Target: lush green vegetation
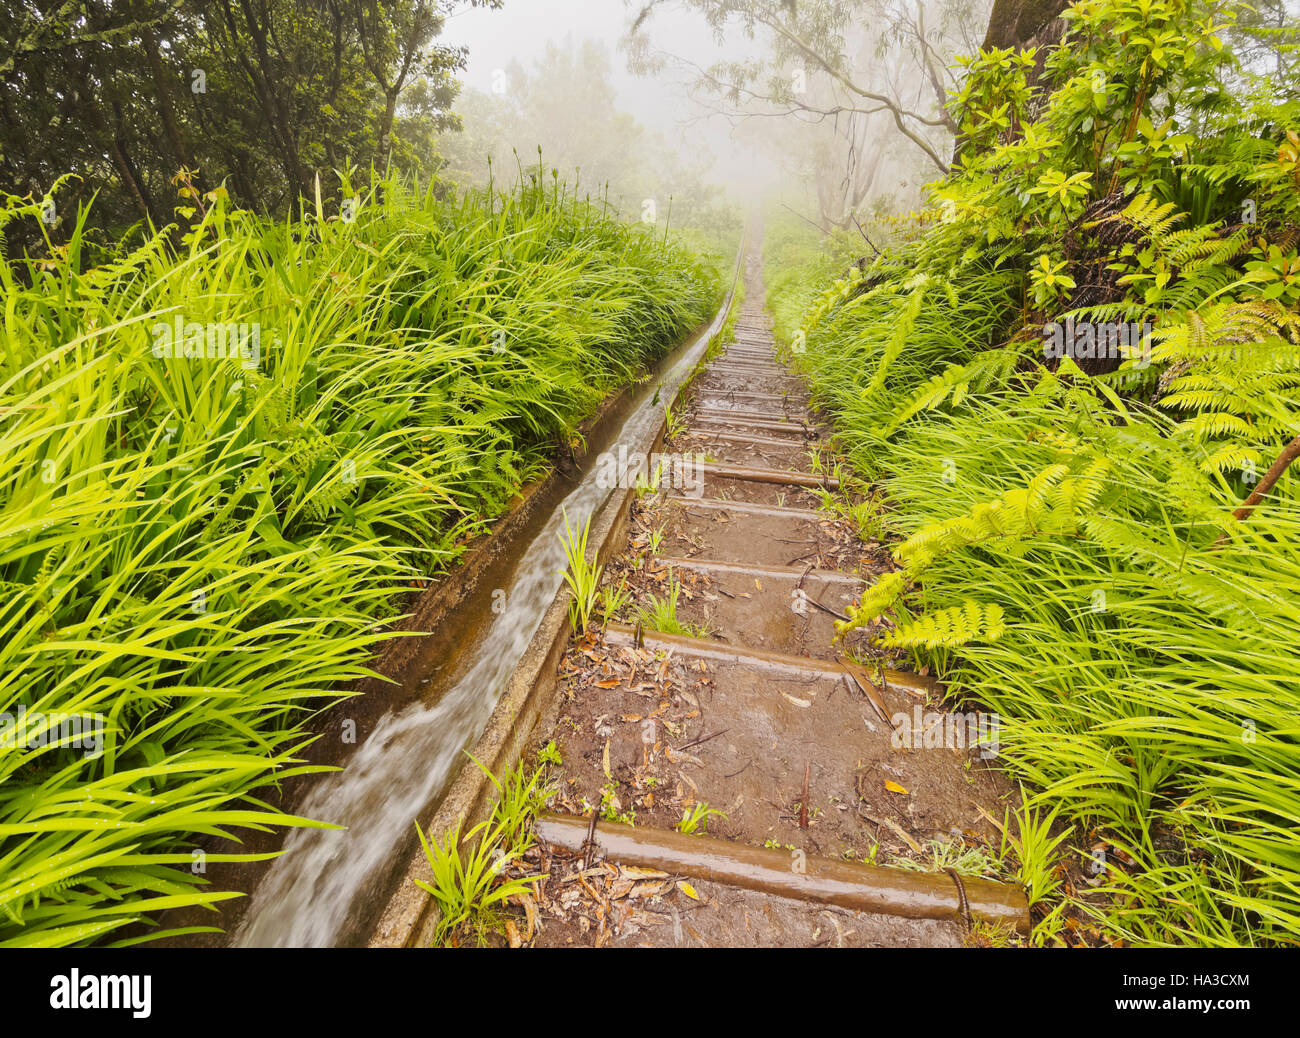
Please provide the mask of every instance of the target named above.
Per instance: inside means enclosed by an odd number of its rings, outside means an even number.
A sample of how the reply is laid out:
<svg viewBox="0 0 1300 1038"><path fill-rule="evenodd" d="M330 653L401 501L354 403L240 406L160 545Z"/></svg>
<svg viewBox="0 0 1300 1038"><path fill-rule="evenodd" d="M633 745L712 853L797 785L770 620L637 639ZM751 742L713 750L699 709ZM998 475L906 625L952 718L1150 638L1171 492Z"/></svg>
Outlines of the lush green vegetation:
<svg viewBox="0 0 1300 1038"><path fill-rule="evenodd" d="M445 570L529 478L538 476L604 396L668 348L720 299L720 275L660 233L618 222L535 178L512 194L477 191L451 201L393 182L341 193L352 202L337 216L316 208L302 223L268 223L186 183L182 225L92 250L84 206L67 240L45 241L41 256L0 262L4 311L0 408L0 944L61 945L106 938L167 908L235 896L207 890L192 857L199 836L294 823L255 798L255 790L293 774L307 716L359 676L411 583ZM9 198L0 222L43 233L42 205ZM57 716L93 719L92 733L54 725Z"/></svg>
<svg viewBox="0 0 1300 1038"><path fill-rule="evenodd" d="M1108 937L1148 944L1294 944L1300 936L1300 650L1295 633L1300 611L1300 485L1284 451L1300 432L1300 112L1293 40L1234 29L1233 7L1196 0L1085 0L1067 11L1068 34L1033 82L1034 55L997 51L975 57L953 107L961 126L961 162L933 191L934 206L889 248L805 303L803 363L858 472L884 487L899 569L868 591L845 629L865 628L883 651L903 649L934 662L953 690L1001 713L1002 758L1071 832L1072 847L1106 853L1098 887L1069 895ZM1064 358L1045 352L1044 325L1066 321L1149 325L1155 330L1098 356L1090 348ZM1239 60L1262 38L1276 50L1277 69ZM1039 935L1048 940L1068 912L1056 911ZM778 315L796 300L776 298Z"/></svg>
<svg viewBox="0 0 1300 1038"><path fill-rule="evenodd" d="M183 3L17 0L0 9L0 186L19 195L41 192L57 177L70 170L85 178L59 199L56 220L70 223L81 200L96 196L96 222L115 229L137 221L161 225L171 218L171 181L179 169L190 169L206 190L223 182L239 205L263 213L295 212L312 197L314 176L346 165L430 176L438 171L437 136L459 124L448 110L459 89L455 74L465 66L465 50L440 40L448 18L470 7L499 7L501 0L344 0L326 5L307 0L267 0L257 3L187 0ZM32 227L10 227L26 244L40 239Z"/></svg>

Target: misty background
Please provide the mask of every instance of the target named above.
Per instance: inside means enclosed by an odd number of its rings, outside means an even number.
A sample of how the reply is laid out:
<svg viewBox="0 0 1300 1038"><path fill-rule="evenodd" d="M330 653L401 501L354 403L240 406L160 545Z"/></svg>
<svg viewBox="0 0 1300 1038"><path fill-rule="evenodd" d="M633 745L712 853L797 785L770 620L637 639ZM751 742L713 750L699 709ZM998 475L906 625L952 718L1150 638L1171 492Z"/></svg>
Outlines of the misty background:
<svg viewBox="0 0 1300 1038"><path fill-rule="evenodd" d="M957 86L946 68L961 50L976 51L988 19L987 1L902 4L847 2L808 3L797 15L792 4L678 3L645 4L644 0L508 0L502 9L460 9L448 15L444 42L467 47L468 56L454 110L463 122L463 132L443 135L437 148L447 164L443 174L461 183L485 183L489 156L498 178L535 163L540 144L543 164L594 197L605 193L626 217L644 216L647 199L663 221L670 198L675 223L711 230L772 197L826 231L845 227L870 212L913 208L921 203L922 184L943 172L897 130L890 113L847 92L810 57L794 52L776 30L746 18L744 9L768 8L860 86L865 84L934 120L941 111L942 95L927 78L934 73L944 90ZM937 154L951 150L950 127L922 127Z"/></svg>

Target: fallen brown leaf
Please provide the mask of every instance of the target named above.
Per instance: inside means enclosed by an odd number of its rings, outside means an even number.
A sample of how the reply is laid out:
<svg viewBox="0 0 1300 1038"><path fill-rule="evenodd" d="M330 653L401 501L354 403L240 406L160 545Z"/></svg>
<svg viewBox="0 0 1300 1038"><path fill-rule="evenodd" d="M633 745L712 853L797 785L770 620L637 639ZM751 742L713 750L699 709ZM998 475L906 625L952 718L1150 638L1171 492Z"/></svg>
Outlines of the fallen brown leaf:
<svg viewBox="0 0 1300 1038"><path fill-rule="evenodd" d="M842 658L837 661L841 668L865 694L878 717L892 728L893 724L886 710L884 701L879 688L864 668L846 659Z"/></svg>
<svg viewBox="0 0 1300 1038"><path fill-rule="evenodd" d="M668 878L668 873L660 870L642 867L625 865L620 868L621 875L625 878L642 879L664 879Z"/></svg>

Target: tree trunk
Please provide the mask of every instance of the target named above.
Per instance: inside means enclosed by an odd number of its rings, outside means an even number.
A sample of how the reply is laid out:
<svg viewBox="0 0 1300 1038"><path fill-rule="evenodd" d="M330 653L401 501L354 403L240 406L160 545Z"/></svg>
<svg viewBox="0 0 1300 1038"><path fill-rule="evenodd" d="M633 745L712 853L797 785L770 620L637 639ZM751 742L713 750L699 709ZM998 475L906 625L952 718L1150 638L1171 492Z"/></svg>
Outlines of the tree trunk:
<svg viewBox="0 0 1300 1038"><path fill-rule="evenodd" d="M123 184L134 201L141 217L147 221L152 220L153 216L142 186L119 138L115 137L110 142L110 154Z"/></svg>
<svg viewBox="0 0 1300 1038"><path fill-rule="evenodd" d="M151 27L141 32L141 40L157 93L158 108L167 141L176 167L192 167L185 140L176 117L173 102L173 90L175 74L164 69L159 50L157 38Z"/></svg>
<svg viewBox="0 0 1300 1038"><path fill-rule="evenodd" d="M1048 53L1063 37L1066 22L1059 16L1072 0L994 0L986 35L981 50L1014 48L1019 52L1033 47L1039 49L1033 69L1029 71L1026 78L1031 88L1037 84L1043 72ZM953 161L960 159L966 146L964 139L959 133L954 142Z"/></svg>
<svg viewBox="0 0 1300 1038"><path fill-rule="evenodd" d="M1018 50L1059 41L1064 25L1060 15L1068 4L1068 0L995 0L982 49L1014 47Z"/></svg>

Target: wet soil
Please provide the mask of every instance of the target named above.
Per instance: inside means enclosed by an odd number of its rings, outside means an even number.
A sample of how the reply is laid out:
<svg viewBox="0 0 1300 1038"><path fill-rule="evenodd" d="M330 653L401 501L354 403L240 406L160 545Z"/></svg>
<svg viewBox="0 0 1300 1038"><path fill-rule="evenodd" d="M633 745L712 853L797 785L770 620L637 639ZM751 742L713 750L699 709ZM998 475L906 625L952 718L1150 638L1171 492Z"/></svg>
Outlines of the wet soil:
<svg viewBox="0 0 1300 1038"><path fill-rule="evenodd" d="M787 492L784 505L773 501L750 501L740 497L695 499L670 497L657 506L651 521L662 534L661 548L668 555L751 564L789 566L806 563L821 569L838 569L853 572L862 557L860 541L845 536L844 524L822 513L790 506ZM771 484L761 484L768 492L764 496L781 499L780 489L773 495ZM723 489L722 480L710 481L705 489ZM727 488L736 495L740 481L730 480Z"/></svg>
<svg viewBox="0 0 1300 1038"><path fill-rule="evenodd" d="M998 774L956 750L895 750L891 745L891 728L844 676L768 674L742 662L719 663L646 648L576 647L566 662L561 713L552 735L566 763L556 809L586 816L594 806L639 826L675 828L685 810L700 801L726 814L707 821L708 834L765 846L798 847L810 854L887 863L890 857L912 853L905 832L915 844L964 838L963 827L979 840L990 834L977 809L997 803ZM909 712L918 701L886 689L886 710ZM808 775L806 828L802 827L805 771Z"/></svg>

